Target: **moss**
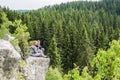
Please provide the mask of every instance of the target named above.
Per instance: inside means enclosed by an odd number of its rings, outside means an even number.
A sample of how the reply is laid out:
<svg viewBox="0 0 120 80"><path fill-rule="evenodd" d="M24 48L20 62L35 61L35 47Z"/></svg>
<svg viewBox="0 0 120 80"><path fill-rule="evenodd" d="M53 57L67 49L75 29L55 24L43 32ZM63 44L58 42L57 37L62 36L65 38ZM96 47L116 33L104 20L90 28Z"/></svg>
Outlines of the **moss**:
<svg viewBox="0 0 120 80"><path fill-rule="evenodd" d="M26 64L24 60L20 60L19 65L21 68L22 66L25 71L26 69Z"/></svg>
<svg viewBox="0 0 120 80"><path fill-rule="evenodd" d="M19 72L18 71L18 76L16 80L26 80L25 76L21 73Z"/></svg>
<svg viewBox="0 0 120 80"><path fill-rule="evenodd" d="M24 60L20 60L19 65L19 72L16 74L18 75L17 80L26 80L24 73L25 73L26 68L26 64Z"/></svg>

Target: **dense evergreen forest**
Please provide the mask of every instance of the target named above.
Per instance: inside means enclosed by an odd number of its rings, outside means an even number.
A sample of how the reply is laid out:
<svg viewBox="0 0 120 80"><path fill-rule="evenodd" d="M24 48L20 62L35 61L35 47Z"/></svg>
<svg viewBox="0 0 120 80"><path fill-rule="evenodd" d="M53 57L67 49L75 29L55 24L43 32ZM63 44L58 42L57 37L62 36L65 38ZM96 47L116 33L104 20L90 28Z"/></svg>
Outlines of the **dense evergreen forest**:
<svg viewBox="0 0 120 80"><path fill-rule="evenodd" d="M93 59L96 55L99 49L108 50L106 49L110 48L109 43L113 40L118 40L120 35L120 0L103 0L101 1L96 2L86 1L80 1L72 2L64 4L57 5L44 7L44 8L36 10L31 10L24 12L15 11L11 10L8 8L1 8L0 11L0 37L2 37L4 33L8 33L14 35L18 38L18 43L21 48L23 48L22 51L22 56L25 56L27 49L26 51L28 45L27 41L36 40L41 40L42 44L42 46L46 49L45 54L49 56L50 56L51 62L51 66L55 68L59 68L63 73L67 73L67 72L75 67L75 65L79 66L79 71L83 71L81 70L87 65L90 70L90 74L92 74L92 70L90 64ZM108 77L106 78L102 77L103 80L109 80L112 78ZM95 75L97 70L95 69L93 76ZM80 79L76 79L74 80L78 80ZM24 36L20 35L23 34ZM120 80L120 75L119 78ZM100 80L102 79L97 79Z"/></svg>

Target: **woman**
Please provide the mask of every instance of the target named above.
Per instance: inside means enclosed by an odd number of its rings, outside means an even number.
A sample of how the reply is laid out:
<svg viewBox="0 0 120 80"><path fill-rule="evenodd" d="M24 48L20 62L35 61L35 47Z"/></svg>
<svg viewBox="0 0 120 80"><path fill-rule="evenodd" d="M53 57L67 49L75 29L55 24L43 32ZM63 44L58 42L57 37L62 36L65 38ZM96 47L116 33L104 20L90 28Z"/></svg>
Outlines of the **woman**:
<svg viewBox="0 0 120 80"><path fill-rule="evenodd" d="M30 49L34 50L33 51L31 55L32 56L39 57L39 53L38 46L38 41L35 40L31 46L30 45Z"/></svg>

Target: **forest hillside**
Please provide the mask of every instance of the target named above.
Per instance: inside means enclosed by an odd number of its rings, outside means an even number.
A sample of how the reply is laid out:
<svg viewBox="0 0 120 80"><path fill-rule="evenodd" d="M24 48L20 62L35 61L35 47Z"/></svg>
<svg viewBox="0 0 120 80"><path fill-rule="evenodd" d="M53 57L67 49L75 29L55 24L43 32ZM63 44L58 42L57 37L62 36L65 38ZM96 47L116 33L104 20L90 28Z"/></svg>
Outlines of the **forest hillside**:
<svg viewBox="0 0 120 80"><path fill-rule="evenodd" d="M90 71L91 74L94 74L91 76L94 76L98 70L99 69L91 69L91 63L96 56L99 52L99 49L105 50L105 51L109 49L111 45L109 45L112 40L119 40L120 34L120 8L119 3L120 5L120 0L102 0L100 1L93 2L89 1L77 1L58 5L50 6L45 7L37 10L30 10L23 12L15 11L11 10L8 8L1 8L0 11L0 36L2 39L2 36L6 33L13 35L16 37L16 41L21 48L23 59L28 53L27 49L29 42L29 41L36 40L41 40L42 44L42 45L45 49L45 54L49 56L51 61L50 60L51 64L50 65L54 68L58 68L63 74L66 73L75 67L75 65L79 66L79 71L83 71L82 70L86 65ZM112 78L108 75L109 76L105 78L105 76L100 79L107 80L111 79ZM109 55L109 50L108 53ZM119 78L120 80L120 75Z"/></svg>

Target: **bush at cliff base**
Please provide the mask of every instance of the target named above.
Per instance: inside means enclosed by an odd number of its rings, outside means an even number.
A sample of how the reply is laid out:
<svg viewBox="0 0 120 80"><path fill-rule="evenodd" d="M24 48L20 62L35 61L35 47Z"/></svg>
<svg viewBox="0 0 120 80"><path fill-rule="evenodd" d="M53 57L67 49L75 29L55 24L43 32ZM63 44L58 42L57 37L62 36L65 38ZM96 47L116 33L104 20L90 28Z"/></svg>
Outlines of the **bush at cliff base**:
<svg viewBox="0 0 120 80"><path fill-rule="evenodd" d="M61 73L60 72L57 68L54 68L50 67L46 75L46 80L63 80L62 77Z"/></svg>
<svg viewBox="0 0 120 80"><path fill-rule="evenodd" d="M88 70L87 67L84 68L81 74L81 76L79 70L79 69L74 68L74 69L68 72L68 74L65 74L63 78L63 80L120 80L120 40L116 41L117 40L114 40L109 44L110 48L106 51L102 49L99 49L96 55L91 63L92 70Z"/></svg>

